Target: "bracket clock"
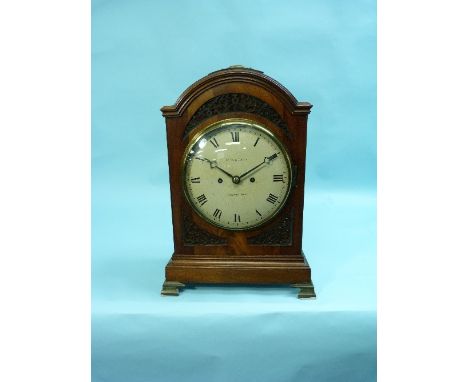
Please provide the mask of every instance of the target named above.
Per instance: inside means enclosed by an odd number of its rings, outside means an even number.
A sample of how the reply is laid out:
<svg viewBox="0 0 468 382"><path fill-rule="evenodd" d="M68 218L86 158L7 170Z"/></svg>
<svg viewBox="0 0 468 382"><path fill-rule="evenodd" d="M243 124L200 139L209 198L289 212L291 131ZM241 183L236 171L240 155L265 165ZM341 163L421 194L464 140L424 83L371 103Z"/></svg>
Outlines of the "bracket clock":
<svg viewBox="0 0 468 382"><path fill-rule="evenodd" d="M312 105L306 102L298 102L286 88L260 71L240 66L233 66L212 73L191 85L172 106L164 106L161 110L166 122L174 246L174 252L165 270L166 279L162 289L162 295L178 295L181 288L188 284L280 284L299 288L298 298L315 298L310 269L302 250L303 215L307 120Z"/></svg>

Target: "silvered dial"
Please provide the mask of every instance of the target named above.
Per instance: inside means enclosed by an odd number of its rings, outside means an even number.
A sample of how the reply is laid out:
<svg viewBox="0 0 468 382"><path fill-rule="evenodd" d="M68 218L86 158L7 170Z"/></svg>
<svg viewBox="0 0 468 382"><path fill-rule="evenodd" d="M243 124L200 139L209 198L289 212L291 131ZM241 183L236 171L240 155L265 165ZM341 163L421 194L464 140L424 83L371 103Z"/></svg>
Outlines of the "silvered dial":
<svg viewBox="0 0 468 382"><path fill-rule="evenodd" d="M196 137L189 145L185 155L184 181L185 193L189 201L198 214L213 225L232 230L243 230L259 226L274 217L285 203L291 186L291 166L289 157L283 145L264 127L245 120L226 120L218 123L208 128Z"/></svg>

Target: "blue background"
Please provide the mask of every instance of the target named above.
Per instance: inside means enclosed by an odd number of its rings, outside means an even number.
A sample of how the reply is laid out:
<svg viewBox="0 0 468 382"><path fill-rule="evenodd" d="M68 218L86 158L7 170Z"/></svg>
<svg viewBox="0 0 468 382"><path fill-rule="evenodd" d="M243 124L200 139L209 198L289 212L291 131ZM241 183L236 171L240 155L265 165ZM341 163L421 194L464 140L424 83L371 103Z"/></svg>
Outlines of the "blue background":
<svg viewBox="0 0 468 382"><path fill-rule="evenodd" d="M92 381L269 381L374 381L376 377L376 196L376 1L224 1L204 0L194 1L92 0ZM287 87L300 100L314 104L309 120L304 229L304 251L310 263L318 297L315 301L296 299L297 290L277 287L235 288L202 286L186 290L177 298L159 296L164 276L164 267L173 252L165 127L159 108L173 103L189 85L210 72L238 63L261 70Z"/></svg>

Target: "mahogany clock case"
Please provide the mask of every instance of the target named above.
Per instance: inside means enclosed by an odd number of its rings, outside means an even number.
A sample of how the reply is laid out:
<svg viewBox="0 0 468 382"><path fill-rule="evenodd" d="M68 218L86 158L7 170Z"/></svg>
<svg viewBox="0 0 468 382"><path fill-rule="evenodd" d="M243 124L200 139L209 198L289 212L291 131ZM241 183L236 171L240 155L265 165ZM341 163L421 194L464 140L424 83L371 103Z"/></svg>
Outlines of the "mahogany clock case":
<svg viewBox="0 0 468 382"><path fill-rule="evenodd" d="M307 121L312 105L306 102L298 102L286 88L260 71L242 67L232 67L212 73L191 85L172 106L164 106L161 110L166 120L166 125L174 246L174 252L166 268L166 280L161 294L178 295L179 289L186 284L208 283L223 284L288 284L300 288L299 297L315 297L310 268L302 252L303 214L306 146L307 138ZM229 230L214 226L203 219L194 211L185 197L182 173L184 166L184 153L189 143L199 133L214 123L233 118L248 120L265 127L284 145L290 156L292 168L292 185L287 201L274 218L265 224L246 231Z"/></svg>

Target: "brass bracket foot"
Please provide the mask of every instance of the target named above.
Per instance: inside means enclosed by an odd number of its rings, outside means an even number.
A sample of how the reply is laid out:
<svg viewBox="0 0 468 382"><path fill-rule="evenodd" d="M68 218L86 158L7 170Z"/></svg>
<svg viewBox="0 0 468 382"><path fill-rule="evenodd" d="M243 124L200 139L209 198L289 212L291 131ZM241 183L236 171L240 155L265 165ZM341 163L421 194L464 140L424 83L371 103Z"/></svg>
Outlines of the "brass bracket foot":
<svg viewBox="0 0 468 382"><path fill-rule="evenodd" d="M161 292L161 295L166 296L178 296L179 294L179 288L183 288L186 285L179 282L172 281L168 281L166 280L163 284Z"/></svg>
<svg viewBox="0 0 468 382"><path fill-rule="evenodd" d="M300 299L314 299L317 297L316 296L313 283L311 282L312 283L294 284L293 283L292 287L297 288L299 288L298 297Z"/></svg>

